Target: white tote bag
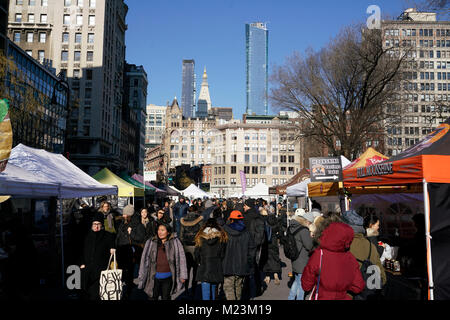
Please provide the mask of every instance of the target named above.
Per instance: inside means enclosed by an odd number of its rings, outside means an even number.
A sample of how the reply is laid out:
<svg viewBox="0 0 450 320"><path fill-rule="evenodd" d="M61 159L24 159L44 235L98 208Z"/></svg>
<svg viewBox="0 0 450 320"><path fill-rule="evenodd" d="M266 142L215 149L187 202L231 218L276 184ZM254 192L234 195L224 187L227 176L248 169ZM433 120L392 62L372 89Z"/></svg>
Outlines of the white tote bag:
<svg viewBox="0 0 450 320"><path fill-rule="evenodd" d="M122 269L117 269L116 256L115 251L114 254L111 254L107 268L107 269L101 272L100 283L100 296L101 300L121 300L123 292L122 273ZM110 269L111 261L112 257L114 257L114 265L113 269Z"/></svg>

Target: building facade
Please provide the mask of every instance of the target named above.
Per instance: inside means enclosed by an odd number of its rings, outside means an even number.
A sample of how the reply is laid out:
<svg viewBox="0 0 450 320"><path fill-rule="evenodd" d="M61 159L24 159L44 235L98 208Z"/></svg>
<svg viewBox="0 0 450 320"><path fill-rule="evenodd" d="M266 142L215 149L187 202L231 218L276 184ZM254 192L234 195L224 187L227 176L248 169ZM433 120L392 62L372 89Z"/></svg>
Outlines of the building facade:
<svg viewBox="0 0 450 320"><path fill-rule="evenodd" d="M62 72L68 77L72 94L72 99L77 102L79 108L74 108L69 117L68 130L69 151L71 155L70 160L91 176L106 166L115 171L120 168L121 120L121 108L123 101L123 77L125 58L125 34L127 27L125 21L128 9L123 0L63 0L41 0L37 1L11 1L9 11L8 36L37 60L50 59L57 73Z"/></svg>
<svg viewBox="0 0 450 320"><path fill-rule="evenodd" d="M145 152L146 119L147 93L148 81L147 74L143 66L138 66L131 64L125 64L125 95L124 104L126 104L136 113L136 127L134 131L134 146L135 152L134 156L129 160L133 162L133 171L129 173L138 173L143 175Z"/></svg>
<svg viewBox="0 0 450 320"><path fill-rule="evenodd" d="M200 118L205 118L209 115L211 114L212 110L211 111L212 106L209 89L208 78L205 66L202 78L202 82L199 97L197 104L197 111L195 115L195 117Z"/></svg>
<svg viewBox="0 0 450 320"><path fill-rule="evenodd" d="M268 37L269 33L265 23L257 22L256 23L246 24L246 114L268 115Z"/></svg>
<svg viewBox="0 0 450 320"><path fill-rule="evenodd" d="M149 104L146 108L146 117L147 117L145 126L145 146L147 149L151 149L161 145L163 141L162 138L165 131L166 123L166 112L167 106L157 106L153 104Z"/></svg>
<svg viewBox="0 0 450 320"><path fill-rule="evenodd" d="M183 116L186 118L192 117L191 118L195 117L196 111L196 83L195 66L195 62L192 58L192 60L182 60L182 87L181 106L183 110Z"/></svg>
<svg viewBox="0 0 450 320"><path fill-rule="evenodd" d="M388 156L395 155L416 144L427 134L438 126L450 116L450 21L436 21L436 13L418 12L414 9L407 9L398 20L382 21L383 45L385 49L390 49L392 54L398 54L403 46L411 48L403 68L403 83L398 95L397 103L388 105L388 111L393 112L398 111L402 119L394 124L386 123L386 139L385 143Z"/></svg>

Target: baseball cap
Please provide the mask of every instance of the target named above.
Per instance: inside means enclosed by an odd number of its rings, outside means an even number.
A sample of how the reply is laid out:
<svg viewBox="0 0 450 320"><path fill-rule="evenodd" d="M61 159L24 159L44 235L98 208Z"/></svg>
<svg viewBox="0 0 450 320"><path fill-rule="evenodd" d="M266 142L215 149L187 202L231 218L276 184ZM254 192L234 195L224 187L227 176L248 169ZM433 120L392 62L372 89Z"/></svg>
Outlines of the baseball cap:
<svg viewBox="0 0 450 320"><path fill-rule="evenodd" d="M237 220L238 219L242 219L244 218L241 212L237 210L233 210L230 214L229 219L233 219Z"/></svg>

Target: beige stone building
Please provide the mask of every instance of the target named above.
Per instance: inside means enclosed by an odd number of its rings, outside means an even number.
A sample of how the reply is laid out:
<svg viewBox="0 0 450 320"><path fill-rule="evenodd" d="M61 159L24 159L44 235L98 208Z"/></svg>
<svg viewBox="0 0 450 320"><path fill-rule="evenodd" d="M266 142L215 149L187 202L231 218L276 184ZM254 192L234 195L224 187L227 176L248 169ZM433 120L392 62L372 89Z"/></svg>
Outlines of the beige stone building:
<svg viewBox="0 0 450 320"><path fill-rule="evenodd" d="M68 77L73 100L79 100L79 107L69 116L68 125L69 151L73 162L90 175L107 166L116 171L120 168L121 112L124 90L123 77L125 58L125 34L127 26L125 21L128 9L123 0L29 0L17 1L10 1L9 11L8 32L9 38L39 61L50 60L57 73L63 72Z"/></svg>
<svg viewBox="0 0 450 320"><path fill-rule="evenodd" d="M167 109L166 118L166 127L163 139L162 153L167 155L170 169L183 164L208 166L211 173L208 178L212 192L225 197L241 192L240 170L246 174L247 189L259 183L264 183L270 187L285 183L298 173L304 163L304 150L301 141L297 139L298 135L295 119L291 119L287 116L245 116L244 121L238 120L225 121L212 117L204 119L183 119L181 110L176 99Z"/></svg>

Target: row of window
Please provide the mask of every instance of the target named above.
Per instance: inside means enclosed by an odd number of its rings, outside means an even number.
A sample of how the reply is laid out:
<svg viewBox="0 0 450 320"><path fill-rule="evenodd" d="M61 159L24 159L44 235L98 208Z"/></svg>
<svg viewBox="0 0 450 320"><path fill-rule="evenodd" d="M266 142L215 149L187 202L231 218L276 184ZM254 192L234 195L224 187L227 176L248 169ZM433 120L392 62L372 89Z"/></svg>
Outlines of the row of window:
<svg viewBox="0 0 450 320"><path fill-rule="evenodd" d="M441 91L450 91L450 83L445 83L437 83L437 86L435 86L435 83L420 83L420 90L423 91L436 91L434 90Z"/></svg>
<svg viewBox="0 0 450 320"><path fill-rule="evenodd" d="M20 22L18 23L25 22L23 19L22 13L16 13L15 16L15 22ZM41 13L39 22L42 23L47 23L48 21L48 15L46 14L42 14ZM28 14L28 18L27 22L30 23L36 23L35 16L35 14Z"/></svg>
<svg viewBox="0 0 450 320"><path fill-rule="evenodd" d="M70 25L71 23L71 15L69 14L64 14L63 17L63 24L66 25ZM90 26L94 26L95 24L95 15L89 15L88 18L88 25ZM77 25L81 26L83 23L83 15L76 15L76 25Z"/></svg>
<svg viewBox="0 0 450 320"><path fill-rule="evenodd" d="M64 32L62 35L62 43L69 43L70 41L70 35L68 32ZM95 38L95 34L93 33L88 33L87 36L87 43L90 44L94 43ZM79 44L82 43L82 33L75 33L75 36L74 41Z"/></svg>
<svg viewBox="0 0 450 320"><path fill-rule="evenodd" d="M69 60L69 51L62 51L61 54L61 61L66 62ZM94 52L92 51L87 51L86 54L86 61L93 61L94 56ZM81 51L74 51L74 61L81 61Z"/></svg>
<svg viewBox="0 0 450 320"><path fill-rule="evenodd" d="M83 7L85 2L88 2L90 8L95 8L96 6L96 0L90 0L86 1L82 0L64 0L64 6L67 7L75 4L79 7ZM28 6L34 6L37 4L35 3L40 3L41 6L48 6L48 0L39 0L41 1L33 0L25 0L27 1L21 0L15 0L16 5L19 5L28 4Z"/></svg>
<svg viewBox="0 0 450 320"><path fill-rule="evenodd" d="M29 44L30 43L34 42L34 33L32 32L27 32L26 35L26 40ZM46 43L47 39L47 34L44 32L40 32L39 35L39 42L42 43ZM14 32L13 41L17 43L20 43L21 39L21 32Z"/></svg>
<svg viewBox="0 0 450 320"><path fill-rule="evenodd" d="M402 29L401 32L402 32L402 36L417 36L417 29ZM432 37L434 34L434 29L419 29L419 36L428 36ZM450 36L450 29L436 29L435 32L436 36ZM385 29L385 36L399 36L399 29Z"/></svg>

